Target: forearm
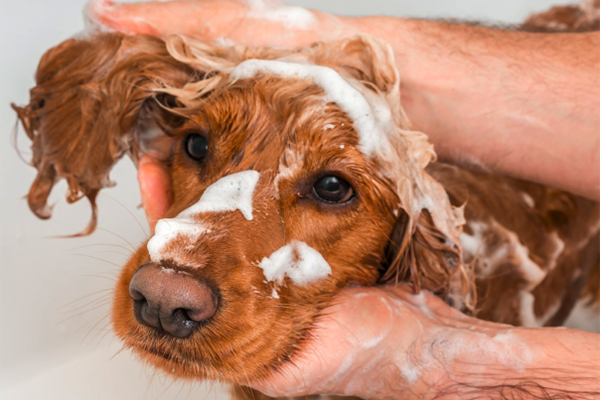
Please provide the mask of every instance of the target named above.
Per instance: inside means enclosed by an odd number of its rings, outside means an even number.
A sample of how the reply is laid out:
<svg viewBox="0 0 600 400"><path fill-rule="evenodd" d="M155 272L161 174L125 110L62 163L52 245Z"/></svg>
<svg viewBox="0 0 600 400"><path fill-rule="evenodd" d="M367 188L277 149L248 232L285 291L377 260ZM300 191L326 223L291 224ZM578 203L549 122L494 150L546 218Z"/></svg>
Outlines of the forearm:
<svg viewBox="0 0 600 400"><path fill-rule="evenodd" d="M437 388L439 398L463 398L476 397L528 399L532 398L549 399L561 398L572 399L597 399L600 395L600 338L593 334L563 329L529 329L504 327L490 339L496 344L503 341L509 347L498 359L484 351L466 352L453 363L452 371Z"/></svg>
<svg viewBox="0 0 600 400"><path fill-rule="evenodd" d="M422 329L418 339L409 348L394 352L394 348L377 349L386 356L373 376L357 376L364 382L383 382L378 391L373 391L375 384L363 384L358 392L346 393L373 400L386 399L469 399L474 398L509 399L597 399L600 395L600 337L595 334L559 328L527 329L481 321L472 318L443 315L434 311L434 325L428 325L428 321L421 318Z"/></svg>
<svg viewBox="0 0 600 400"><path fill-rule="evenodd" d="M594 199L600 199L600 51L600 33L574 34L536 34L513 31L503 31L480 27L439 22L380 17L369 17L348 20L357 30L385 38L393 46L402 81L402 102L415 126L429 135L441 159L459 163L475 163L496 172L561 188Z"/></svg>
<svg viewBox="0 0 600 400"><path fill-rule="evenodd" d="M279 372L270 380L254 387L274 397L289 397L323 393L351 396L372 400L400 399L405 400L462 399L590 399L600 397L600 335L560 328L522 328L479 320L465 315L450 307L433 294L425 291L415 297L409 287L401 285L378 288L361 288L345 289L324 318L319 321L313 333L318 340L307 347L290 368Z"/></svg>

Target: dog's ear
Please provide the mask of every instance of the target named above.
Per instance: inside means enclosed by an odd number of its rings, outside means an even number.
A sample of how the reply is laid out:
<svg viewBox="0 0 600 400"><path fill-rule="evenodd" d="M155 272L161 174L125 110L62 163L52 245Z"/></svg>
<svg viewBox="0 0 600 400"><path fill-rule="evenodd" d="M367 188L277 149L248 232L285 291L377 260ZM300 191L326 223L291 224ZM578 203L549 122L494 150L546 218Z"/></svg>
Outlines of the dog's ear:
<svg viewBox="0 0 600 400"><path fill-rule="evenodd" d="M159 102L168 100L153 90L158 87L183 85L197 72L169 57L163 41L142 35L131 36L115 33L97 35L89 39L71 39L46 52L39 65L36 76L36 86L30 91L30 103L23 107L13 106L28 136L32 141L33 165L39 172L27 196L30 208L40 218L50 218L51 212L47 200L53 185L61 178L66 179L69 187L67 202L72 203L86 196L92 205L93 215L89 224L79 235L89 234L94 230L96 221L95 197L102 188L110 185L109 173L113 166L127 152L136 160L138 155L140 124L152 124L156 125L175 124L175 119L166 116Z"/></svg>
<svg viewBox="0 0 600 400"><path fill-rule="evenodd" d="M380 279L380 283L390 283L407 282L412 285L416 293L423 289L431 291L441 297L452 306L465 311L472 311L476 300L475 286L473 279L474 275L469 266L462 262L460 250L451 245L442 231L436 227L428 211L424 209L415 223L410 224L408 214L401 209L386 250L386 263L384 272Z"/></svg>

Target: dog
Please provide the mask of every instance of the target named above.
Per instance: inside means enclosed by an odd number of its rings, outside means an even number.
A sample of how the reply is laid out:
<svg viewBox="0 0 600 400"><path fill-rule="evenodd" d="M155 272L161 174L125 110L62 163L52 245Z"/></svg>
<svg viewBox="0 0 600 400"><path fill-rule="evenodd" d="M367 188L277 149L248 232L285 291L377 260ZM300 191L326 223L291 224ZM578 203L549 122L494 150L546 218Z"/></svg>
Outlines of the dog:
<svg viewBox="0 0 600 400"><path fill-rule="evenodd" d="M241 385L267 377L287 363L303 348L320 313L345 286L408 283L417 291L430 290L456 308L483 319L523 326L560 326L583 293L598 301L598 288L585 283L599 270L600 210L597 203L540 185L438 162L426 135L413 130L400 105L399 77L390 47L378 38L363 36L288 50L215 46L175 35L163 41L149 36L101 33L88 38L71 39L46 52L40 63L29 106L14 107L32 143L34 167L39 171L27 197L31 209L39 218L50 218L47 197L58 178L67 179L69 203L87 196L92 206L92 220L80 234L92 233L97 222L95 200L99 191L110 184L109 170L126 153L135 161L158 141L173 182L174 202L165 219L158 222L155 234L134 252L122 270L115 289L112 316L113 327L126 346L145 361L175 377L187 379L213 379Z"/></svg>
<svg viewBox="0 0 600 400"><path fill-rule="evenodd" d="M600 30L600 0L581 0L578 4L558 6L554 6L549 10L539 13L531 15L520 27L521 30L533 32L584 32Z"/></svg>

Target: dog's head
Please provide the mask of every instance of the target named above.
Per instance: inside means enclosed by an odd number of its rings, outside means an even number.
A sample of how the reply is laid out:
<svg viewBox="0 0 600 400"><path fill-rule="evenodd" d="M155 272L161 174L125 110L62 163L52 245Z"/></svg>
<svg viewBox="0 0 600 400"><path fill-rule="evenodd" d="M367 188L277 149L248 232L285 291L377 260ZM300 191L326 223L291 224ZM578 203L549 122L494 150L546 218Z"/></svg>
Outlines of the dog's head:
<svg viewBox="0 0 600 400"><path fill-rule="evenodd" d="M135 252L123 269L115 291L113 322L117 333L140 357L176 376L244 383L270 375L301 349L321 311L344 286L393 281L410 281L416 289L426 288L457 304L472 303L472 284L460 256L461 209L452 208L442 187L423 170L435 155L424 134L412 131L400 105L399 79L389 47L377 38L363 37L288 50L215 47L176 36L164 42L147 37L104 34L88 40L68 41L47 53L41 63L29 107L16 108L33 143L35 165L39 172L28 197L35 214L47 217L46 197L58 177L68 178L72 201L84 195L91 199L108 181L108 171L120 156L128 151L136 161L149 130L164 132L173 186L174 202L165 219L158 222L155 235Z"/></svg>

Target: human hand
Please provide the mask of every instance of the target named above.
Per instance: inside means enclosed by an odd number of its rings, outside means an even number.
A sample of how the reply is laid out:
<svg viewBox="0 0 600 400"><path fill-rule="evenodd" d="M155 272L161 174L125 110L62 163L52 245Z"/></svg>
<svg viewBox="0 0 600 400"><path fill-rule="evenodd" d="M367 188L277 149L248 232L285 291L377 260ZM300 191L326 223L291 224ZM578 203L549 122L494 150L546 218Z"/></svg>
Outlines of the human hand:
<svg viewBox="0 0 600 400"><path fill-rule="evenodd" d="M210 42L238 44L249 46L292 47L303 45L322 40L333 40L354 35L358 32L351 23L352 19L284 4L276 0L256 0L252 1L234 0L183 0L163 2L116 3L110 0L94 0L89 3L87 14L92 23L127 33L136 34L147 34L164 38L171 34L179 34Z"/></svg>
<svg viewBox="0 0 600 400"><path fill-rule="evenodd" d="M426 393L448 381L448 364L444 365L432 361L429 347L435 339L435 333L450 325L467 329L471 326L469 318L449 307L437 297L427 291L415 296L408 285L397 286L349 288L343 290L318 320L312 334L313 338L291 364L265 381L254 383L252 387L272 397L294 397L325 393L369 399L397 398L400 393L406 399L422 399Z"/></svg>
<svg viewBox="0 0 600 400"><path fill-rule="evenodd" d="M170 176L168 172L153 156L147 155L143 155L138 162L138 179L142 201L142 205L145 211L146 217L148 221L151 233L154 234L154 229L158 221L165 216L173 200L172 195Z"/></svg>

